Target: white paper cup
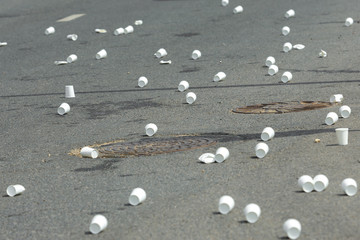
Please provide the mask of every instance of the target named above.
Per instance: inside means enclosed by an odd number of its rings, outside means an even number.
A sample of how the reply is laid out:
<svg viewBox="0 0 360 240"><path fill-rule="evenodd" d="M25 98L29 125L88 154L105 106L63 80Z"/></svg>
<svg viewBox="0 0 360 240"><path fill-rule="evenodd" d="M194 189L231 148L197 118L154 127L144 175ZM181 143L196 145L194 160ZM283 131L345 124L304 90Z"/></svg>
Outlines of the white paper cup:
<svg viewBox="0 0 360 240"><path fill-rule="evenodd" d="M348 128L339 128L335 129L338 142L339 145L348 145Z"/></svg>
<svg viewBox="0 0 360 240"><path fill-rule="evenodd" d="M305 175L301 176L298 180L298 184L304 192L308 193L313 191L314 189L314 182L313 178L307 175Z"/></svg>
<svg viewBox="0 0 360 240"><path fill-rule="evenodd" d="M48 35L56 33L55 32L55 28L51 26L52 27L48 27L45 31L45 33L44 31L45 35Z"/></svg>
<svg viewBox="0 0 360 240"><path fill-rule="evenodd" d="M260 158L260 159L265 157L269 150L269 148L267 144L262 142L261 142L257 144L255 148L255 152L257 157Z"/></svg>
<svg viewBox="0 0 360 240"><path fill-rule="evenodd" d="M343 95L341 94L335 94L330 97L330 102L333 103L339 103L343 101Z"/></svg>
<svg viewBox="0 0 360 240"><path fill-rule="evenodd" d="M295 15L295 11L292 9L288 10L285 14L286 19L287 18L294 17Z"/></svg>
<svg viewBox="0 0 360 240"><path fill-rule="evenodd" d="M253 223L257 222L261 214L261 210L259 206L257 204L251 203L252 204L248 204L244 209L244 214L246 219L249 223Z"/></svg>
<svg viewBox="0 0 360 240"><path fill-rule="evenodd" d="M201 57L201 52L198 50L194 50L192 53L192 59L196 60L197 59Z"/></svg>
<svg viewBox="0 0 360 240"><path fill-rule="evenodd" d="M95 215L92 220L90 224L90 225L89 229L92 234L97 234L106 229L108 222L105 216L98 214L100 215Z"/></svg>
<svg viewBox="0 0 360 240"><path fill-rule="evenodd" d="M224 147L221 147L217 149L215 156L215 161L219 163L223 162L224 161L229 157L229 153L228 149Z"/></svg>
<svg viewBox="0 0 360 240"><path fill-rule="evenodd" d="M329 182L328 178L324 175L321 174L314 177L314 189L318 192L320 192L326 189L329 183Z"/></svg>
<svg viewBox="0 0 360 240"><path fill-rule="evenodd" d="M275 64L275 58L271 56L270 56L266 59L265 64L268 68L269 66L270 68L270 66Z"/></svg>
<svg viewBox="0 0 360 240"><path fill-rule="evenodd" d="M186 101L188 104L192 104L196 101L197 97L195 93L191 92L187 93L186 97Z"/></svg>
<svg viewBox="0 0 360 240"><path fill-rule="evenodd" d="M338 120L338 115L334 112L329 112L326 117L325 122L327 125L331 125L335 124Z"/></svg>
<svg viewBox="0 0 360 240"><path fill-rule="evenodd" d="M74 62L78 59L77 55L73 54L72 54L67 58L67 62L70 63Z"/></svg>
<svg viewBox="0 0 360 240"><path fill-rule="evenodd" d="M226 78L226 74L223 72L219 72L214 76L213 81L216 82L220 81Z"/></svg>
<svg viewBox="0 0 360 240"><path fill-rule="evenodd" d="M146 77L142 76L138 79L138 86L141 88L145 87L148 83L148 79Z"/></svg>
<svg viewBox="0 0 360 240"><path fill-rule="evenodd" d="M350 116L351 112L351 110L349 106L345 105L344 105L339 108L339 112L340 116L344 118L348 118Z"/></svg>
<svg viewBox="0 0 360 240"><path fill-rule="evenodd" d="M290 28L288 26L284 26L282 29L282 34L285 36L289 34L290 32Z"/></svg>
<svg viewBox="0 0 360 240"><path fill-rule="evenodd" d="M323 57L321 58L327 57L327 52L321 49L321 51L319 53L319 57Z"/></svg>
<svg viewBox="0 0 360 240"><path fill-rule="evenodd" d="M67 35L67 37L68 40L76 41L78 39L78 35L76 34L71 34Z"/></svg>
<svg viewBox="0 0 360 240"><path fill-rule="evenodd" d="M157 132L158 128L155 124L151 123L150 123L146 125L145 128L145 132L147 136L152 136Z"/></svg>
<svg viewBox="0 0 360 240"><path fill-rule="evenodd" d="M167 51L163 48L160 48L154 55L158 58L159 58L163 57L167 55Z"/></svg>
<svg viewBox="0 0 360 240"><path fill-rule="evenodd" d="M346 195L350 196L354 196L357 192L357 184L355 180L351 178L347 178L343 180L341 185L342 187L342 188L346 194Z"/></svg>
<svg viewBox="0 0 360 240"><path fill-rule="evenodd" d="M92 158L94 159L98 157L99 155L98 151L96 149L89 147L83 147L80 152L80 153L82 156L83 157Z"/></svg>
<svg viewBox="0 0 360 240"><path fill-rule="evenodd" d="M347 18L345 22L345 26L347 27L353 24L353 22L354 22L352 18Z"/></svg>
<svg viewBox="0 0 360 240"><path fill-rule="evenodd" d="M8 186L6 191L8 195L8 196L13 197L19 194L20 194L25 191L25 190L24 186L17 184L16 185L12 185Z"/></svg>
<svg viewBox="0 0 360 240"><path fill-rule="evenodd" d="M292 44L289 42L285 43L283 46L283 50L284 52L288 52L292 50Z"/></svg>
<svg viewBox="0 0 360 240"><path fill-rule="evenodd" d="M137 188L133 189L129 197L129 203L134 206L135 206L145 201L146 197L146 192L141 188Z"/></svg>
<svg viewBox="0 0 360 240"><path fill-rule="evenodd" d="M125 32L124 28L116 28L118 29L114 30L114 34L115 36L120 35L125 33Z"/></svg>
<svg viewBox="0 0 360 240"><path fill-rule="evenodd" d="M221 0L221 5L223 6L227 6L229 4L229 0Z"/></svg>
<svg viewBox="0 0 360 240"><path fill-rule="evenodd" d="M300 236L301 232L301 225L299 221L295 219L289 219L285 221L283 225L283 229L286 233L289 238L292 239L296 239Z"/></svg>
<svg viewBox="0 0 360 240"><path fill-rule="evenodd" d="M265 127L267 128L264 128L261 134L261 138L263 141L267 141L271 140L274 136L275 134L275 130L274 132L273 128L269 127Z"/></svg>
<svg viewBox="0 0 360 240"><path fill-rule="evenodd" d="M58 107L57 112L59 115L63 115L69 112L70 111L70 107L69 104L65 103L63 103Z"/></svg>
<svg viewBox="0 0 360 240"><path fill-rule="evenodd" d="M271 65L268 70L268 74L271 76L275 75L278 71L279 70L277 66L275 65Z"/></svg>
<svg viewBox="0 0 360 240"><path fill-rule="evenodd" d="M75 94L73 85L66 85L65 88L65 98L75 98Z"/></svg>
<svg viewBox="0 0 360 240"><path fill-rule="evenodd" d="M96 59L98 60L104 58L108 57L107 56L107 53L105 49L103 49L99 51L96 55Z"/></svg>
<svg viewBox="0 0 360 240"><path fill-rule="evenodd" d="M225 195L220 198L218 206L219 212L222 214L227 214L233 209L235 204L234 199L230 196Z"/></svg>
<svg viewBox="0 0 360 240"><path fill-rule="evenodd" d="M136 20L134 23L134 25L138 26L143 24L143 20Z"/></svg>
<svg viewBox="0 0 360 240"><path fill-rule="evenodd" d="M281 78L281 81L284 83L286 83L292 80L292 76L293 77L291 72L287 71L285 72L284 72Z"/></svg>
<svg viewBox="0 0 360 240"><path fill-rule="evenodd" d="M189 83L186 81L181 81L178 86L178 90L181 92L183 92L189 88Z"/></svg>
<svg viewBox="0 0 360 240"><path fill-rule="evenodd" d="M124 29L124 33L127 34L133 33L134 31L134 30L133 26L130 25L128 26Z"/></svg>
<svg viewBox="0 0 360 240"><path fill-rule="evenodd" d="M243 12L243 7L239 5L240 6L238 6L233 9L233 13L235 14Z"/></svg>

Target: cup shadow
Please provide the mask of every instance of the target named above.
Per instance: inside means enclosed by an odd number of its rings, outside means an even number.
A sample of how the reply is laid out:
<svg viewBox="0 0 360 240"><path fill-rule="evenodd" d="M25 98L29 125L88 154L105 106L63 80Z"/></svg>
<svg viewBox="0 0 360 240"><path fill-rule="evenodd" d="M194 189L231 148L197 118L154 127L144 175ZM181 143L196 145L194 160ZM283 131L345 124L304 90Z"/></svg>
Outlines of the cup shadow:
<svg viewBox="0 0 360 240"><path fill-rule="evenodd" d="M213 215L221 215L221 213L217 211L212 212Z"/></svg>
<svg viewBox="0 0 360 240"><path fill-rule="evenodd" d="M239 220L241 221L237 221L241 224L248 224L250 223L245 220Z"/></svg>
<svg viewBox="0 0 360 240"><path fill-rule="evenodd" d="M347 194L343 193L339 194L335 194L338 196L343 196L341 197L346 196L347 196Z"/></svg>
<svg viewBox="0 0 360 240"><path fill-rule="evenodd" d="M91 235L93 234L89 231L85 231L84 234L87 235Z"/></svg>
<svg viewBox="0 0 360 240"><path fill-rule="evenodd" d="M5 195L1 196L4 197L9 197L11 196Z"/></svg>

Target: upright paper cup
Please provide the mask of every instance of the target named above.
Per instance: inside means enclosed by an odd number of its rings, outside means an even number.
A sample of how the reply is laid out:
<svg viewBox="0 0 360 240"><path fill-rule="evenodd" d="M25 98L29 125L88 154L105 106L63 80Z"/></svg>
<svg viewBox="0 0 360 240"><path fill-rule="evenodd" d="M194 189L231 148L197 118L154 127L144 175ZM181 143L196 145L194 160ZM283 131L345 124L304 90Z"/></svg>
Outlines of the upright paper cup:
<svg viewBox="0 0 360 240"><path fill-rule="evenodd" d="M152 136L157 132L158 128L155 124L151 123L147 124L145 127L145 131L146 135L151 136Z"/></svg>
<svg viewBox="0 0 360 240"><path fill-rule="evenodd" d="M108 57L107 56L107 53L105 49L103 49L99 51L96 55L96 59L98 60L104 58Z"/></svg>
<svg viewBox="0 0 360 240"><path fill-rule="evenodd" d="M343 190L344 190L345 193L349 196L354 196L357 192L357 184L355 180L351 178L347 178L343 180L341 185Z"/></svg>
<svg viewBox="0 0 360 240"><path fill-rule="evenodd" d="M229 0L221 0L221 5L223 6L227 6L229 4Z"/></svg>
<svg viewBox="0 0 360 240"><path fill-rule="evenodd" d="M259 206L257 204L251 203L252 204L248 204L244 209L244 214L246 218L246 219L249 223L253 223L257 222L261 214L261 210Z"/></svg>
<svg viewBox="0 0 360 240"><path fill-rule="evenodd" d="M341 94L335 94L330 97L330 102L333 103L339 103L343 101L343 95Z"/></svg>
<svg viewBox="0 0 360 240"><path fill-rule="evenodd" d="M48 27L45 31L45 33L44 31L45 35L48 35L56 33L55 32L55 28L51 26L52 27Z"/></svg>
<svg viewBox="0 0 360 240"><path fill-rule="evenodd" d="M68 40L76 41L78 39L78 35L76 34L71 34L67 35L67 37Z"/></svg>
<svg viewBox="0 0 360 240"><path fill-rule="evenodd" d="M154 55L158 58L159 58L163 57L167 55L167 51L163 48L160 48Z"/></svg>
<svg viewBox="0 0 360 240"><path fill-rule="evenodd" d="M191 92L187 93L186 97L186 101L188 104L192 104L196 101L197 97L195 93Z"/></svg>
<svg viewBox="0 0 360 240"><path fill-rule="evenodd" d="M89 147L83 147L80 152L80 153L83 157L92 158L94 159L98 157L99 154L97 150L93 148Z"/></svg>
<svg viewBox="0 0 360 240"><path fill-rule="evenodd" d="M145 201L146 197L146 192L141 188L134 188L129 197L129 203L134 206L135 206Z"/></svg>
<svg viewBox="0 0 360 240"><path fill-rule="evenodd" d="M63 115L69 112L70 111L70 107L69 104L65 103L62 103L58 108L57 112L59 115Z"/></svg>
<svg viewBox="0 0 360 240"><path fill-rule="evenodd" d="M284 72L281 78L281 81L284 83L286 83L292 80L292 76L293 77L291 72L287 71L285 72Z"/></svg>
<svg viewBox="0 0 360 240"><path fill-rule="evenodd" d="M197 59L201 57L201 52L198 50L194 50L192 53L192 59L196 60Z"/></svg>
<svg viewBox="0 0 360 240"><path fill-rule="evenodd" d="M223 162L224 161L229 157L229 153L228 149L224 147L221 147L217 149L215 156L215 161L219 163Z"/></svg>
<svg viewBox="0 0 360 240"><path fill-rule="evenodd" d="M220 198L218 206L219 212L222 214L227 214L233 209L235 204L234 199L230 196L225 195Z"/></svg>
<svg viewBox="0 0 360 240"><path fill-rule="evenodd" d="M287 236L291 239L296 239L300 236L301 232L301 225L299 221L295 219L288 219L288 220L284 222L283 226L283 230L286 232Z"/></svg>
<svg viewBox="0 0 360 240"><path fill-rule="evenodd" d="M100 215L95 215L92 220L90 224L90 225L89 229L92 234L97 234L106 229L108 222L105 216L98 214Z"/></svg>
<svg viewBox="0 0 360 240"><path fill-rule="evenodd" d="M275 130L274 132L273 128L269 127L265 127L267 128L264 128L261 134L261 138L263 141L267 141L271 140L274 136L275 134Z"/></svg>
<svg viewBox="0 0 360 240"><path fill-rule="evenodd" d="M342 116L340 117L347 118L350 116L351 112L351 110L349 106L345 105L341 106L339 109L339 114Z"/></svg>
<svg viewBox="0 0 360 240"><path fill-rule="evenodd" d="M73 85L66 85L65 88L65 98L75 98L75 94Z"/></svg>
<svg viewBox="0 0 360 240"><path fill-rule="evenodd" d="M287 18L294 17L295 15L295 11L292 9L288 10L285 14L286 19Z"/></svg>
<svg viewBox="0 0 360 240"><path fill-rule="evenodd" d="M329 183L329 182L328 178L324 175L321 174L314 177L314 189L318 192L320 192L326 189Z"/></svg>
<svg viewBox="0 0 360 240"><path fill-rule="evenodd" d="M115 36L120 35L125 33L125 29L123 28L119 28L115 30L114 33Z"/></svg>
<svg viewBox="0 0 360 240"><path fill-rule="evenodd" d="M277 66L275 65L271 65L268 70L268 74L271 76L275 75L278 71L279 70Z"/></svg>
<svg viewBox="0 0 360 240"><path fill-rule="evenodd" d="M182 92L188 89L189 87L189 83L186 81L181 81L178 86L178 90L181 92Z"/></svg>
<svg viewBox="0 0 360 240"><path fill-rule="evenodd" d="M128 26L124 29L124 33L127 34L133 33L134 31L134 30L133 26L130 25Z"/></svg>
<svg viewBox="0 0 360 240"><path fill-rule="evenodd" d="M141 88L145 87L148 83L148 79L146 77L142 76L138 79L138 86Z"/></svg>
<svg viewBox="0 0 360 240"><path fill-rule="evenodd" d="M348 145L348 128L339 128L335 129L338 142L339 145Z"/></svg>
<svg viewBox="0 0 360 240"><path fill-rule="evenodd" d="M239 5L240 6L238 6L233 9L233 13L235 14L243 12L243 7Z"/></svg>
<svg viewBox="0 0 360 240"><path fill-rule="evenodd" d="M214 76L213 81L216 82L220 81L226 78L226 74L223 72L219 72Z"/></svg>
<svg viewBox="0 0 360 240"><path fill-rule="evenodd" d="M329 112L326 117L325 122L327 125L331 125L335 124L338 120L338 115L334 112Z"/></svg>
<svg viewBox="0 0 360 240"><path fill-rule="evenodd" d="M270 66L275 64L275 58L271 56L270 56L266 59L265 64L268 68L269 66L270 68Z"/></svg>
<svg viewBox="0 0 360 240"><path fill-rule="evenodd" d="M73 54L72 54L67 58L67 62L70 63L74 62L78 59L77 55Z"/></svg>
<svg viewBox="0 0 360 240"><path fill-rule="evenodd" d="M292 50L292 44L289 42L285 43L283 46L283 50L284 52L288 52Z"/></svg>
<svg viewBox="0 0 360 240"><path fill-rule="evenodd" d="M255 152L257 157L260 158L260 159L265 157L269 150L269 148L267 144L262 142L261 142L257 144L255 148Z"/></svg>
<svg viewBox="0 0 360 240"><path fill-rule="evenodd" d="M301 176L298 180L298 184L304 192L308 193L313 191L314 189L314 182L313 178L307 175L305 175Z"/></svg>
<svg viewBox="0 0 360 240"><path fill-rule="evenodd" d="M290 32L290 28L288 26L284 26L282 29L282 34L285 36L289 34Z"/></svg>
<svg viewBox="0 0 360 240"><path fill-rule="evenodd" d="M345 26L347 26L347 27L353 24L353 22L354 22L352 18L347 18L345 22Z"/></svg>
<svg viewBox="0 0 360 240"><path fill-rule="evenodd" d="M19 194L20 194L25 191L25 190L24 186L17 184L16 185L12 185L8 186L7 190L6 191L8 195L8 196L13 197Z"/></svg>

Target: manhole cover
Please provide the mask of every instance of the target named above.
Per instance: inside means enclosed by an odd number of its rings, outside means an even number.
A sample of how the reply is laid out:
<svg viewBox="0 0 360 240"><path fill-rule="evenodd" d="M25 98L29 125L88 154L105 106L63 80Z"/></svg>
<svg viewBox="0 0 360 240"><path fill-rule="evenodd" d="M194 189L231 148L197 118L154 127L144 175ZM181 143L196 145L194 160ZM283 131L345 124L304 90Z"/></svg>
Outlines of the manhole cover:
<svg viewBox="0 0 360 240"><path fill-rule="evenodd" d="M101 157L114 158L122 158L132 156L147 156L168 153L180 151L183 151L205 147L215 144L218 141L215 139L207 138L196 136L180 136L182 137L162 138L150 138L136 141L128 142L121 142L103 145L101 145L97 148L99 152Z"/></svg>
<svg viewBox="0 0 360 240"><path fill-rule="evenodd" d="M335 104L329 102L315 101L290 101L288 102L279 102L253 105L234 109L234 110L231 111L235 113L252 114L279 114L293 112L305 111L312 110L329 107L334 105Z"/></svg>

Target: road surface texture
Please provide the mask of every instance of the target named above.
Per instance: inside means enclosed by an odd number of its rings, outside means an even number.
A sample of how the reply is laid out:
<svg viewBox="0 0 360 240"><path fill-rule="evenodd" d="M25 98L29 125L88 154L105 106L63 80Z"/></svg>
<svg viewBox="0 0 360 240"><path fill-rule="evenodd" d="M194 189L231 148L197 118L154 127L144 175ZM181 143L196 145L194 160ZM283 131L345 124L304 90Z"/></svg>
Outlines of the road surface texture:
<svg viewBox="0 0 360 240"><path fill-rule="evenodd" d="M345 196L340 186L342 180L351 177L360 182L360 101L359 97L360 75L360 2L356 0L257 0L231 1L227 7L222 7L219 0L101 0L2 0L0 12L1 41L9 44L0 48L0 127L1 131L0 168L0 209L0 239L287 239L281 226L287 218L296 218L302 223L301 239L360 239L359 207L359 194L352 197ZM85 146L118 140L129 141L148 139L143 128L152 121L159 129L153 139L187 135L223 137L213 145L192 150L151 156L91 159L68 155L72 150ZM330 126L323 124L328 111L338 112L339 105L312 111L278 114L235 114L232 109L249 105L286 101L329 101L330 96L338 93L344 94L344 103L352 108L352 115ZM297 185L297 179L304 174L314 176L321 173L329 177L329 187L323 192L303 193ZM260 133L267 125L275 129L275 138L268 143L270 151L264 159L255 158L254 147L260 141ZM203 164L197 158L204 152L215 152L218 147L228 147L231 156L223 163ZM254 224L246 223L242 209L249 203L257 203L262 209L261 218ZM109 221L108 228L98 235L89 233L90 221L95 214L103 214ZM235 201L235 208L227 215L218 214L218 200L223 195L231 195ZM147 201L137 206L128 205L129 193L138 186L147 192ZM334 130L339 127L349 127L349 146L338 146ZM263 62L270 55L275 57L280 70L275 76L269 76ZM23 184L27 190L21 195L8 197L5 189L12 184ZM172 65L160 65L154 54L160 47L169 51L164 60L172 60ZM112 34L115 28L134 25L134 33L117 37ZM284 42L304 44L306 49L281 52ZM64 60L71 54L76 54L79 61L58 67L53 61ZM57 107L63 102L70 103L71 111L65 116L57 115ZM65 85L74 85L76 97L68 100L64 95ZM279 80L285 70L293 72L293 80L285 85ZM197 100L193 105L186 104L185 95L190 91L197 93ZM190 82L190 89L183 93L176 90L181 79ZM221 70L228 75L223 82L212 82L213 76ZM150 83L144 88L136 87L139 76L146 76ZM102 49L107 49L108 58L96 61L95 54ZM56 21L73 14L86 14L69 22ZM202 51L202 57L196 61L190 58L194 49ZM284 18L285 11L293 8L297 16L289 19ZM55 26L56 34L45 36L44 30L50 26ZM282 26L289 26L292 30L288 36L281 36ZM244 7L243 13L233 15L232 11L238 4ZM78 34L78 41L68 41L65 36L72 33ZM343 25L347 17L354 18L354 24L348 28ZM317 56L322 48L329 54L325 59ZM106 34L94 33L96 28L108 29ZM143 19L144 25L135 26L134 20ZM317 137L321 143L313 143Z"/></svg>

